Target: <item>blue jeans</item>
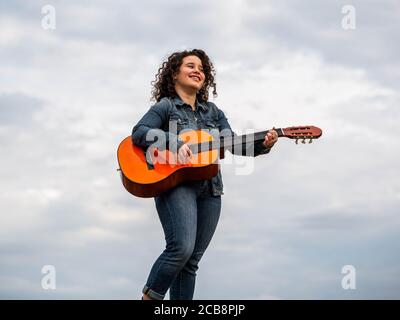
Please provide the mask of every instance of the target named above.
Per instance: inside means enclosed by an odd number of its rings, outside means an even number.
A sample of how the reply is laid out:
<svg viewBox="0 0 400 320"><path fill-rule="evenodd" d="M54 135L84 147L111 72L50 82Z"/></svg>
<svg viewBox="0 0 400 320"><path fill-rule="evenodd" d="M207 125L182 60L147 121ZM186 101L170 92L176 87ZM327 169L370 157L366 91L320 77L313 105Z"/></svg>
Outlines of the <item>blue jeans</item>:
<svg viewBox="0 0 400 320"><path fill-rule="evenodd" d="M170 288L170 300L193 300L196 274L199 262L209 244L218 223L221 209L221 196L213 196L209 181L203 180L183 183L154 198L159 217L165 234L166 248L154 263L146 283L143 289L143 293L147 294L150 298L160 300L164 299L166 292Z"/></svg>

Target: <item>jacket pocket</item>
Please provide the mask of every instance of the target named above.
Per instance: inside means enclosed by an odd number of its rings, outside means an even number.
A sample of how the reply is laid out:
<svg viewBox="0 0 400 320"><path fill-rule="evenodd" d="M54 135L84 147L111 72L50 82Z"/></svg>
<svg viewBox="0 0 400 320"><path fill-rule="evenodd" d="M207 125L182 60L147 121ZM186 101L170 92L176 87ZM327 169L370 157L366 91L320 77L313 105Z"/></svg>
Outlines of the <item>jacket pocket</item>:
<svg viewBox="0 0 400 320"><path fill-rule="evenodd" d="M177 114L172 114L169 119L170 123L170 129L174 130L174 126L176 126L176 130L177 130L176 134L179 134L180 131L188 127L189 123L187 119L184 118Z"/></svg>
<svg viewBox="0 0 400 320"><path fill-rule="evenodd" d="M206 120L204 123L205 130L212 135L215 141L219 143L220 135L219 129L218 125L214 122L209 120Z"/></svg>
<svg viewBox="0 0 400 320"><path fill-rule="evenodd" d="M214 121L210 120L205 120L204 125L205 123L205 128L208 129L212 130L213 129L218 129L219 127Z"/></svg>
<svg viewBox="0 0 400 320"><path fill-rule="evenodd" d="M213 121L207 120L205 122L206 127L216 128L217 127L215 123Z"/></svg>

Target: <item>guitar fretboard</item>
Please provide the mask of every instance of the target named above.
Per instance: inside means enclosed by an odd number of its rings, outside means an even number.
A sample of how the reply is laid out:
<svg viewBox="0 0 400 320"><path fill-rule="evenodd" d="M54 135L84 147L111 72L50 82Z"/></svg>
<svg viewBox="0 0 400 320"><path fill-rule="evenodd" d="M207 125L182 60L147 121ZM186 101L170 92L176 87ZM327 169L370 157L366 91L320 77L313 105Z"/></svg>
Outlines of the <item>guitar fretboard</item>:
<svg viewBox="0 0 400 320"><path fill-rule="evenodd" d="M266 134L267 134L268 130L264 131L256 132L251 134L239 135L225 136L217 137L212 141L205 142L194 144L188 145L193 153L196 154L200 152L209 151L218 149L223 150L229 149L242 148L248 145L264 140ZM280 128L275 129L278 133L278 137L284 136L284 131Z"/></svg>

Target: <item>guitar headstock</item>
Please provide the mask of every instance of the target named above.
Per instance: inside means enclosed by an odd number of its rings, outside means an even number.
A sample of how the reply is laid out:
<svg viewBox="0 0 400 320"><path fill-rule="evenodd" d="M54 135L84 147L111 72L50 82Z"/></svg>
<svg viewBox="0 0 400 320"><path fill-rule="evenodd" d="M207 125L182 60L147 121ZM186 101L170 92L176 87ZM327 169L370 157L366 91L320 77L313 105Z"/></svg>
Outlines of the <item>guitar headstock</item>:
<svg viewBox="0 0 400 320"><path fill-rule="evenodd" d="M322 130L319 128L315 126L291 126L293 127L282 128L282 135L279 135L292 139L296 139L296 143L297 145L299 139L302 139L302 143L306 143L305 140L308 139L310 144L314 138L315 139L319 138L322 134Z"/></svg>

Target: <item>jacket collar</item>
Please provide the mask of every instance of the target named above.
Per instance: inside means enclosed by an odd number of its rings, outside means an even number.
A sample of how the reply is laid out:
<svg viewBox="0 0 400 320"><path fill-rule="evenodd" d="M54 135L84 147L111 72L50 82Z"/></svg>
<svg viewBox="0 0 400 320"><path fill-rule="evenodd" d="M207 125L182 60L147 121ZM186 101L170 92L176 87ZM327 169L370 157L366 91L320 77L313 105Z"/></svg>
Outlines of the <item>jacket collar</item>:
<svg viewBox="0 0 400 320"><path fill-rule="evenodd" d="M181 106L185 104L187 104L178 96L176 96L171 99L173 103L177 106ZM207 111L208 109L208 107L206 103L200 102L196 99L196 109L201 108L204 110L202 111Z"/></svg>

